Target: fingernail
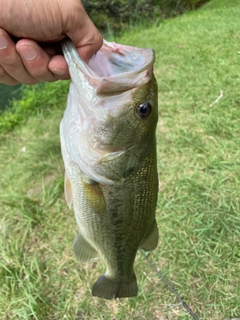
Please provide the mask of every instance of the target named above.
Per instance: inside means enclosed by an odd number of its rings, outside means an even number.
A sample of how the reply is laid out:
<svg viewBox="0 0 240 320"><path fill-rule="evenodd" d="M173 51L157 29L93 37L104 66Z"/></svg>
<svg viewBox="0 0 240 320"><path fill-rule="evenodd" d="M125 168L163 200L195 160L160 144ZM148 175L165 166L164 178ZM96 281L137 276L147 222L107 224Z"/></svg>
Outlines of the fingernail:
<svg viewBox="0 0 240 320"><path fill-rule="evenodd" d="M19 52L22 58L28 61L32 60L37 57L38 53L37 49L31 46L25 45L23 46L22 46L18 48L18 52Z"/></svg>
<svg viewBox="0 0 240 320"><path fill-rule="evenodd" d="M0 35L0 50L5 49L7 47L8 43L7 39L2 35L1 37Z"/></svg>
<svg viewBox="0 0 240 320"><path fill-rule="evenodd" d="M51 72L57 75L62 75L66 74L66 70L62 69L51 69Z"/></svg>

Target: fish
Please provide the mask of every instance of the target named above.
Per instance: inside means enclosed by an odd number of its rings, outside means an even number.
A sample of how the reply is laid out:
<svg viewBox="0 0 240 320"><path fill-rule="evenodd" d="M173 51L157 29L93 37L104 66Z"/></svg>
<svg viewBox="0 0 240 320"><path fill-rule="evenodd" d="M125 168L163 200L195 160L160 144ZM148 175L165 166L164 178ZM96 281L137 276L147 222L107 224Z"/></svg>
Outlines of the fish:
<svg viewBox="0 0 240 320"><path fill-rule="evenodd" d="M79 261L86 262L96 259L102 259L106 266L106 270L93 285L92 290L93 296L105 299L111 299L133 297L137 295L138 291L137 279L134 271L134 263L138 250L151 251L157 247L159 235L156 219L156 209L158 193L158 179L156 149L156 129L158 118L158 93L157 84L153 71L155 52L149 48L140 48L104 41L103 46L88 62L82 60L72 42L68 39L62 43L63 53L69 69L71 80L68 95L67 106L60 124L60 138L62 155L65 169L64 189L66 201L70 209L73 208L79 231L74 242L74 255Z"/></svg>

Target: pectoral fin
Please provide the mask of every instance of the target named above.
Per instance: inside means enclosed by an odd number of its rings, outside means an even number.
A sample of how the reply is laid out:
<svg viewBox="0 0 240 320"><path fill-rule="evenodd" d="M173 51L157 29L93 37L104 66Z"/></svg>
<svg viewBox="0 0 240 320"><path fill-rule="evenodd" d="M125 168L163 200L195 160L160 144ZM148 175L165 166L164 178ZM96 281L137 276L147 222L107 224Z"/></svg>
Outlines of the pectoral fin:
<svg viewBox="0 0 240 320"><path fill-rule="evenodd" d="M103 193L100 186L97 182L93 180L88 180L90 181L83 181L83 187L84 195L90 209L94 211L95 213L102 214L106 213L106 205Z"/></svg>
<svg viewBox="0 0 240 320"><path fill-rule="evenodd" d="M68 177L66 171L65 173L64 186L64 190L66 201L68 205L68 206L71 210L73 200L72 189L71 183Z"/></svg>
<svg viewBox="0 0 240 320"><path fill-rule="evenodd" d="M75 240L74 245L74 253L77 259L83 262L86 262L92 259L97 258L98 258L98 254L96 250L84 239L80 232L79 232Z"/></svg>
<svg viewBox="0 0 240 320"><path fill-rule="evenodd" d="M159 234L158 233L158 229L157 225L156 220L155 220L150 231L146 236L143 241L143 243L139 247L145 251L150 251L156 248L158 243Z"/></svg>

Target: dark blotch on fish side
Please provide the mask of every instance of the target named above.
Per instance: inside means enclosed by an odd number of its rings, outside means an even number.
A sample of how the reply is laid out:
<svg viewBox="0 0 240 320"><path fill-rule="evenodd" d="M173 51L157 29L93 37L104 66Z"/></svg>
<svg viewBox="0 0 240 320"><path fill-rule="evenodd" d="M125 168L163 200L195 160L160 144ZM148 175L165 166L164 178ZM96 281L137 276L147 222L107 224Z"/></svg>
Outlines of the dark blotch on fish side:
<svg viewBox="0 0 240 320"><path fill-rule="evenodd" d="M125 178L129 176L131 174L135 168L133 167L131 168L129 168L123 172L123 178Z"/></svg>

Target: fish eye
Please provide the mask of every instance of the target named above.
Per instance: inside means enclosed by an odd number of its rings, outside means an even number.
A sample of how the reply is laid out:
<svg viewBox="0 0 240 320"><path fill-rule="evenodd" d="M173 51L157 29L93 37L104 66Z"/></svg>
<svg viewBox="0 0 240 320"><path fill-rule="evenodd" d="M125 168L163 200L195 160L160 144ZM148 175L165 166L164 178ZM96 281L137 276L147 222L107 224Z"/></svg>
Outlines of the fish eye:
<svg viewBox="0 0 240 320"><path fill-rule="evenodd" d="M143 119L147 118L150 114L152 109L152 107L150 103L151 102L145 102L143 103L142 103L137 107L136 112L138 116L139 117Z"/></svg>

